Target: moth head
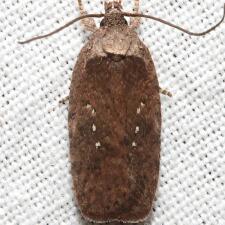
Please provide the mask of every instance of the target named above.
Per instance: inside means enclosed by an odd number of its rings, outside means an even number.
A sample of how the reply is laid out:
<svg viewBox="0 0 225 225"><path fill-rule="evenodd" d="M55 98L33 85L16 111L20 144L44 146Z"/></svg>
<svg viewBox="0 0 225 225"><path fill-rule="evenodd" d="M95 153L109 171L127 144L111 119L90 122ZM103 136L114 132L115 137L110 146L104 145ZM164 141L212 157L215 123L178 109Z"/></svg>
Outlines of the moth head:
<svg viewBox="0 0 225 225"><path fill-rule="evenodd" d="M111 1L107 0L105 2L105 13L116 12L120 11L122 10L122 6L121 4L122 0L115 0Z"/></svg>
<svg viewBox="0 0 225 225"><path fill-rule="evenodd" d="M111 1L105 1L105 15L103 19L100 24L101 27L105 26L108 27L116 26L121 25L128 25L128 24L122 13L122 6L121 4L122 0L115 0Z"/></svg>

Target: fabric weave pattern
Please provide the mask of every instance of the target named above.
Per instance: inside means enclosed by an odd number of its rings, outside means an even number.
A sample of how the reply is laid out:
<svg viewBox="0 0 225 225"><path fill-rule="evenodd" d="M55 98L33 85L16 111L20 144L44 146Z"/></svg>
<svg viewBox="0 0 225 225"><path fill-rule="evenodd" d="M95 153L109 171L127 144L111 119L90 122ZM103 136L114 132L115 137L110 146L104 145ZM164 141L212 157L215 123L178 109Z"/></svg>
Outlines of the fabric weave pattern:
<svg viewBox="0 0 225 225"><path fill-rule="evenodd" d="M70 80L73 68L79 52L83 45L88 39L89 32L84 31L83 27L78 23L51 37L24 45L18 45L18 41L49 32L75 17L79 15L75 0L52 1L42 0L37 1L27 0L1 0L0 8L0 116L0 225L68 225L83 224L81 220L74 200L70 170L67 119L67 106L58 106L58 101L68 95ZM152 216L145 223L155 225L225 225L225 153L225 42L225 22L213 32L203 37L193 37L151 20L141 19L142 24L137 32L151 52L156 68L161 87L169 90L173 95L172 99L161 95L162 111L162 137L160 179ZM196 32L205 30L219 21L222 17L224 0L198 0L194 1L174 0L140 0L141 11L159 17ZM82 0L88 12L103 12L104 8L101 0L89 1ZM124 11L131 11L133 2L124 0Z"/></svg>

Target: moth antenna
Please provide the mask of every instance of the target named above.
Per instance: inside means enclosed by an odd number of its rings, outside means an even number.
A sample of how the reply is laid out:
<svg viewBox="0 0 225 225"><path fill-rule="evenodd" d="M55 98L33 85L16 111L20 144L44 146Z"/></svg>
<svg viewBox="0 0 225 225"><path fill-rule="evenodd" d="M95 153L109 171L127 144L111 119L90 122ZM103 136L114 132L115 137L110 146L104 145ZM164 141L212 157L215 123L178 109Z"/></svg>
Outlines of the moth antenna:
<svg viewBox="0 0 225 225"><path fill-rule="evenodd" d="M20 41L17 43L21 44L25 44L31 42L35 40L42 39L50 36L66 28L74 23L78 21L86 18L95 17L99 18L104 16L106 14L89 14L87 15L83 15L72 20L68 22L64 25L49 33L44 35L34 37L25 41Z"/></svg>
<svg viewBox="0 0 225 225"><path fill-rule="evenodd" d="M177 29L181 31L190 35L197 36L202 36L208 33L209 33L218 27L223 21L225 17L225 3L224 6L224 11L222 19L216 24L207 30L203 32L198 33L189 31L181 27L171 23L159 18L153 16L142 14L135 13L134 15L134 13L130 13L124 12L123 14L124 16L135 17L140 17L152 19L156 21L160 22L169 26Z"/></svg>

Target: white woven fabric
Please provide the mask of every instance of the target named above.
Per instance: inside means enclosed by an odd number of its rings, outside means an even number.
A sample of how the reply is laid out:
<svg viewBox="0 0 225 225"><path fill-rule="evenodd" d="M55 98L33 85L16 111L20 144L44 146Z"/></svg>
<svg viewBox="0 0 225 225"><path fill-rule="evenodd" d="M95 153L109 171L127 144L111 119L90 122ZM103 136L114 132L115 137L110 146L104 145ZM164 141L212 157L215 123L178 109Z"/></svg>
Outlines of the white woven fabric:
<svg viewBox="0 0 225 225"><path fill-rule="evenodd" d="M70 172L67 120L67 106L57 106L58 101L68 95L71 75L78 53L87 39L89 32L85 32L82 26L78 23L51 37L25 45L18 45L17 41L48 32L78 15L76 8L75 0L41 0L37 1L27 0L1 0L0 5L0 139L0 225L70 225L81 224L73 198L72 184ZM161 87L165 88L173 93L173 98L162 96L162 142L160 180L151 218L145 223L155 225L225 225L225 219L225 33L225 22L213 32L203 37L192 37L174 29L150 20L142 19L142 25L138 31L142 40L150 48L155 64ZM222 18L224 0L198 0L194 1L176 0L141 0L141 12L149 13L195 31L204 31ZM83 0L88 12L103 12L103 6L100 0L91 1ZM132 8L132 1L123 0L124 9L129 12Z"/></svg>

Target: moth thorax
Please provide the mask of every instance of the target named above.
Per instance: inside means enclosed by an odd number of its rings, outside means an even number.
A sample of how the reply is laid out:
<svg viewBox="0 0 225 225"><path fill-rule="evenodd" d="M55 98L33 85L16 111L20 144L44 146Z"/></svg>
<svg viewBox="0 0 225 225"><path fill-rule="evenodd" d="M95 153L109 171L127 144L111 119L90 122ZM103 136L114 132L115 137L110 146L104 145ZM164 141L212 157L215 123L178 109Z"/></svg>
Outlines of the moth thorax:
<svg viewBox="0 0 225 225"><path fill-rule="evenodd" d="M121 13L121 12L117 10L113 10L113 12L107 13L106 13L104 18L103 19L100 24L101 27L106 26L108 27L115 26L128 25L128 23L124 17Z"/></svg>

